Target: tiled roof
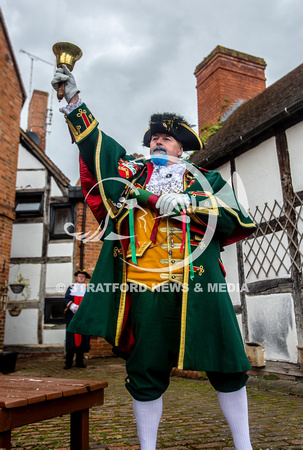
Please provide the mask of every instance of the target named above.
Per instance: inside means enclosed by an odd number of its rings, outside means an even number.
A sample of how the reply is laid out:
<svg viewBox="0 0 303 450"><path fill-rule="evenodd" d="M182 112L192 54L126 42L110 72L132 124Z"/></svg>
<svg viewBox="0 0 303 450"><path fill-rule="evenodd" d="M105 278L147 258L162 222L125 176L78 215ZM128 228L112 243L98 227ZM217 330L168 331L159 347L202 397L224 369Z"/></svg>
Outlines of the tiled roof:
<svg viewBox="0 0 303 450"><path fill-rule="evenodd" d="M204 150L198 152L189 159L199 165L206 167L212 167L218 165L232 153L248 142L252 142L263 133L275 125L281 124L290 118L290 116L298 113L299 111L303 113L303 63L301 65L254 97L240 105L233 113L223 124L222 128L209 138Z"/></svg>

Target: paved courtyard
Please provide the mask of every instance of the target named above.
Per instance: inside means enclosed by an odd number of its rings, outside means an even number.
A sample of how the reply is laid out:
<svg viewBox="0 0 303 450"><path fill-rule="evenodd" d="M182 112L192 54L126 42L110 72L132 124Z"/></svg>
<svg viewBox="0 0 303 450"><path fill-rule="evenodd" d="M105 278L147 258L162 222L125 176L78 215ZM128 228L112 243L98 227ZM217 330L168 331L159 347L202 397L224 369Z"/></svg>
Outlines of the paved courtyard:
<svg viewBox="0 0 303 450"><path fill-rule="evenodd" d="M64 363L63 354L56 356L33 356L26 358L18 357L15 376L34 376L104 380L108 381L109 385L105 392L105 404L100 407L95 407L90 410L90 449L97 449L136 450L140 448L137 437L131 399L124 386L125 371L123 361L118 358L88 358L86 369L73 368L69 370L63 370ZM159 429L157 449L234 449L229 429L218 404L216 393L206 380L196 379L188 379L178 376L172 376L170 386L164 397L164 411ZM254 449L303 449L303 382L282 381L270 376L266 379L251 377L247 387L248 392L251 438ZM65 416L15 429L12 433L12 449L50 450L55 449L69 449L69 416Z"/></svg>

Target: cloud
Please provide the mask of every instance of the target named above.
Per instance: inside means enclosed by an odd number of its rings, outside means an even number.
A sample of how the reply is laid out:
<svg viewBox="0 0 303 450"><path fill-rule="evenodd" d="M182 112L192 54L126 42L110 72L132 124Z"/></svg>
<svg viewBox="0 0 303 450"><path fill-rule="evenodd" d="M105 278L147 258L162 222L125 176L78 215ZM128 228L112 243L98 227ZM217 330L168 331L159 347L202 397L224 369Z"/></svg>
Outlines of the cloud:
<svg viewBox="0 0 303 450"><path fill-rule="evenodd" d="M26 90L30 89L31 59L19 50L22 49L47 61L54 62L52 47L55 42L62 41L74 42L83 50L83 58L75 65L74 74L83 99L95 115L104 131L118 140L130 153L142 151L141 143L151 113L169 110L183 115L190 123L197 124L197 104L194 71L197 65L218 45L223 46L264 58L267 63L267 86L301 64L302 21L303 11L300 0L229 0L218 0L215 4L205 0L189 0L182 2L174 0L161 1L139 0L92 0L88 3L78 0L53 0L49 3L38 0L2 0L1 6ZM78 162L77 149L71 145L64 118L58 111L58 103L55 95L49 107L54 111L51 131L47 139L47 153L65 174L75 183L78 177ZM37 59L33 64L32 87L49 92L51 101L51 81L54 68ZM22 127L26 128L27 102L22 115Z"/></svg>

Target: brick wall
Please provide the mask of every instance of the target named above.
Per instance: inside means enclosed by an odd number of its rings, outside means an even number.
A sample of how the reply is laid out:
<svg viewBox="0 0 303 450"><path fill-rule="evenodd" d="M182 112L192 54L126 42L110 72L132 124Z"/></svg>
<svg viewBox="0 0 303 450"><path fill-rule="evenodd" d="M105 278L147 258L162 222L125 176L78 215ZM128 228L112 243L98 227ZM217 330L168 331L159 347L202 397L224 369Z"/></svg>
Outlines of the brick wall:
<svg viewBox="0 0 303 450"><path fill-rule="evenodd" d="M22 87L19 80L15 63L1 11L0 12L0 96L1 100L0 117L0 121L1 125L0 130L0 232L1 236L0 257L0 292L2 293L8 278L11 245L12 227L15 216L14 210L15 202L15 191L20 130L20 115L24 99ZM0 351L3 347L5 321L5 311L0 307Z"/></svg>
<svg viewBox="0 0 303 450"><path fill-rule="evenodd" d="M80 268L87 271L88 273L92 274L101 250L102 243L99 239L97 242L90 241L83 244L83 267L80 267L81 241L76 241L76 250L75 254L76 260L76 269ZM112 356L112 346L106 342L103 338L97 337L91 337L91 349L89 354L93 356ZM98 228L98 224L91 211L88 206L86 206L85 217L85 227L84 231L86 234L89 230L93 234ZM83 219L83 203L79 202L77 205L77 231L82 233Z"/></svg>
<svg viewBox="0 0 303 450"><path fill-rule="evenodd" d="M89 352L89 355L94 356L99 356L106 357L113 356L112 347L112 346L105 341L105 339L98 337L91 337L91 342L90 340L91 348Z"/></svg>
<svg viewBox="0 0 303 450"><path fill-rule="evenodd" d="M207 125L216 125L218 121L226 111L230 108L239 100L248 100L258 93L265 89L266 85L265 72L266 62L262 59L219 46L214 49L212 53L199 64L195 70L197 94L199 131Z"/></svg>
<svg viewBox="0 0 303 450"><path fill-rule="evenodd" d="M49 94L47 92L36 90L34 90L30 103L28 113L28 118L27 131L31 131L37 134L40 140L39 146L44 152L46 147L46 127L47 117L48 109L47 111L48 98Z"/></svg>

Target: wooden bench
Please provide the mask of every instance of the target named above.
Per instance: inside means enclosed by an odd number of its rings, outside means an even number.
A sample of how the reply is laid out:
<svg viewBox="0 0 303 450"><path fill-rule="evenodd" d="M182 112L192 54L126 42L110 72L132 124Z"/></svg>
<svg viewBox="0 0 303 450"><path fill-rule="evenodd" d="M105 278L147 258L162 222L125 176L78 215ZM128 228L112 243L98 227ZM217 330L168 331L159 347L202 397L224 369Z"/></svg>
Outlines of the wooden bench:
<svg viewBox="0 0 303 450"><path fill-rule="evenodd" d="M70 450L89 450L89 408L96 405L102 405L104 401L104 389L108 386L107 382L101 382L90 380L78 380L34 377L28 378L13 376L0 376L0 447L9 450L11 447L11 430L17 427L67 414L70 414Z"/></svg>

